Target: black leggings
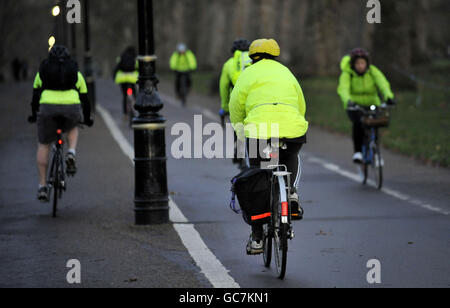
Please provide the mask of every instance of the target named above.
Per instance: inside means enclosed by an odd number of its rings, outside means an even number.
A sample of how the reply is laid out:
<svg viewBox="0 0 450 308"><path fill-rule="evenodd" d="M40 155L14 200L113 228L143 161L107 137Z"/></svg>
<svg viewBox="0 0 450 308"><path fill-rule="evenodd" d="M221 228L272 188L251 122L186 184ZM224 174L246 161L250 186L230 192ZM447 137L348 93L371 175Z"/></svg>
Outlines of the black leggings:
<svg viewBox="0 0 450 308"><path fill-rule="evenodd" d="M286 144L287 148L285 149L279 148L279 161L277 164L287 166L288 171L292 173L291 178L291 187L295 193L299 187L301 174L301 170L300 151L304 143L294 142L290 142L289 139L282 142ZM247 141L247 150L251 158L249 159L251 167L261 167L261 163L266 162L270 162L270 159L268 159L261 157L262 151L267 144L266 140L263 141L262 146L260 140L251 139ZM254 150L254 145L258 145L257 146L258 151L253 150L253 152L249 149L250 145ZM257 152L257 157L251 157L255 154L254 152Z"/></svg>
<svg viewBox="0 0 450 308"><path fill-rule="evenodd" d="M361 118L363 115L361 111L355 110L357 111L347 111L349 117L353 124L353 128L352 132L354 148L354 153L361 152L362 152L362 148L364 140L364 133L365 135L363 124L362 126Z"/></svg>

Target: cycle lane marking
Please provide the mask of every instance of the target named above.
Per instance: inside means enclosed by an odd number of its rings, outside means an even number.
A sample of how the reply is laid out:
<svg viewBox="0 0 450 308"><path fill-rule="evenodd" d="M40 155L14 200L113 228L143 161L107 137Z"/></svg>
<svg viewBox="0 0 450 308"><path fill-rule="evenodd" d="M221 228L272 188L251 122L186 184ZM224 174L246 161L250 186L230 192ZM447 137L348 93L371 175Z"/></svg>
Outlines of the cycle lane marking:
<svg viewBox="0 0 450 308"><path fill-rule="evenodd" d="M430 211L441 214L446 216L450 216L450 211L445 210L441 208L433 206L427 203L410 196L403 193L386 187L381 190L384 193L399 200L404 201ZM359 175L343 169L339 166L335 164L329 162L323 159L313 156L309 154L304 154L304 156L308 162L320 165L324 168L356 182L361 183L361 179ZM375 183L371 180L369 180L368 184L373 187L376 187Z"/></svg>
<svg viewBox="0 0 450 308"><path fill-rule="evenodd" d="M212 253L203 240L193 224L190 224L188 220L174 201L169 197L169 204L170 210L169 212L170 220L173 224L174 228L182 242L197 265L208 280L215 288L240 288L240 285L230 276L228 271L216 256ZM97 109L115 141L123 152L130 160L134 166L134 149L119 128L111 115L106 109L97 104Z"/></svg>

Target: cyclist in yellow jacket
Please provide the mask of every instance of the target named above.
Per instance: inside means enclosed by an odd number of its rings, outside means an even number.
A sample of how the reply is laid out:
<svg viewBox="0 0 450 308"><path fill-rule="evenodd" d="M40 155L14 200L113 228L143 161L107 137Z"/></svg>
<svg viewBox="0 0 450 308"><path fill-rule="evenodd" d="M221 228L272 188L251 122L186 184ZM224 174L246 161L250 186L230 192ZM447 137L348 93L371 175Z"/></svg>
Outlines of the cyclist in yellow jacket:
<svg viewBox="0 0 450 308"><path fill-rule="evenodd" d="M84 117L84 124L91 127L94 123L91 117L91 109L87 94L87 88L85 80L79 71L77 63L71 57L67 48L59 45L54 45L50 51L48 59L43 61L37 74L33 85L32 114L28 120L31 124L37 121L38 131L38 139L39 143L37 155L37 160L39 175L39 182L38 199L43 202L49 202L48 190L46 179L49 158L50 144L56 140L56 132L58 128L62 129L64 133L68 133L68 137L69 149L66 156L66 173L74 176L77 170L76 165L76 150L78 139L78 130L77 126L81 120L81 111ZM63 126L57 127L58 124Z"/></svg>
<svg viewBox="0 0 450 308"><path fill-rule="evenodd" d="M192 85L191 72L197 70L197 61L195 56L193 52L187 48L186 44L177 44L177 51L173 53L170 59L170 69L176 73L175 91L178 97L182 99L181 86L181 82L185 77L187 90L188 93ZM187 93L184 94L187 95Z"/></svg>
<svg viewBox="0 0 450 308"><path fill-rule="evenodd" d="M246 68L251 65L251 60L248 55L250 45L250 41L246 39L239 39L233 42L233 46L231 50L233 56L224 64L221 75L220 80L220 86L221 106L220 115L223 116L229 113L229 105L230 95L242 71Z"/></svg>
<svg viewBox="0 0 450 308"><path fill-rule="evenodd" d="M285 146L279 149L279 160L281 165L286 165L294 180L292 189L294 192L289 198L291 202L293 219L301 220L303 216L303 210L300 205L298 194L298 189L301 172L301 166L299 154L302 147L306 142L306 135L308 128L308 123L305 118L306 105L303 93L298 81L288 68L284 66L275 59L280 56L280 47L274 39L261 39L253 42L250 47L249 56L253 60L253 64L242 72L231 94L230 107L230 118L239 138L250 138L249 144L257 144L259 149L257 157L250 157L250 165L258 168L265 159L258 143L273 138L279 139ZM252 226L252 234L249 245L253 253L262 253L262 240L263 230L262 225L256 222Z"/></svg>
<svg viewBox="0 0 450 308"><path fill-rule="evenodd" d="M347 111L349 117L353 124L353 136L354 150L353 161L356 163L362 163L363 159L362 149L364 136L364 129L361 120L362 115L361 111L351 109L356 105L369 108L372 105L381 106L380 93L382 98L389 105L394 105L394 96L389 83L384 74L376 67L370 63L370 56L368 52L361 48L355 48L351 53L343 58L341 62L342 73L339 80L338 92L344 107Z"/></svg>

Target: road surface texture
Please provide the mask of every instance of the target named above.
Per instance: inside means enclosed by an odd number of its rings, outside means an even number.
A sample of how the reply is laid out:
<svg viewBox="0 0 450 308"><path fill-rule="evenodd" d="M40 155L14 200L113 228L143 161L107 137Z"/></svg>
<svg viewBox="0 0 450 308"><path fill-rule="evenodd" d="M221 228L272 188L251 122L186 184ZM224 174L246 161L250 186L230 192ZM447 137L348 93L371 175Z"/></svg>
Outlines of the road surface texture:
<svg viewBox="0 0 450 308"><path fill-rule="evenodd" d="M173 97L172 85L163 82L160 89L166 104L161 113L167 118L167 144L169 189L174 203L200 237L189 243L180 231L186 223L138 228L133 226L134 169L130 160L121 149L101 116L97 115L95 128L82 130L78 154L80 172L75 179L70 179L68 192L64 196L59 219L50 218L50 206L36 202L37 176L35 164L36 128L26 123L31 95L30 84L0 84L2 94L0 143L1 147L0 230L0 287L66 287L67 260L78 259L82 265L82 287L202 287L222 286L210 278L227 274L233 286L267 288L330 287L373 287L367 281L367 261L377 259L381 264L381 287L450 287L450 223L450 174L447 169L431 168L385 150L386 172L386 189L381 192L372 187L359 185L355 168L350 161L352 146L348 137L328 133L312 127L308 137L309 143L303 148L301 198L306 212L304 221L295 223L296 238L290 242L287 275L284 281L276 279L275 270L264 268L261 256L249 257L244 252L250 229L228 206L230 198L230 179L240 172L228 159L174 159L171 154L171 144L178 136L171 136L172 125L183 122L193 127L194 115L203 115L203 125L216 121L219 99L192 94L185 110ZM121 113L119 88L107 81L99 81L98 86L98 103L109 114L130 147L133 143L133 135ZM206 267L198 253L198 239L203 243L225 272Z"/></svg>

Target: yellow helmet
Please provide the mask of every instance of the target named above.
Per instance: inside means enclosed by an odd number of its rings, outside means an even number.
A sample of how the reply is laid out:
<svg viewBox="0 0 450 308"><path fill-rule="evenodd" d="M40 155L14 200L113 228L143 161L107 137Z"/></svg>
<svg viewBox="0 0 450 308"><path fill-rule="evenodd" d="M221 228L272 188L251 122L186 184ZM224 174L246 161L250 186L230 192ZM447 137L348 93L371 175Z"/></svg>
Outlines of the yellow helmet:
<svg viewBox="0 0 450 308"><path fill-rule="evenodd" d="M280 56L281 51L279 46L277 42L273 39L260 39L253 41L253 42L250 47L249 52L249 56L251 57L257 54L267 54L276 57Z"/></svg>

